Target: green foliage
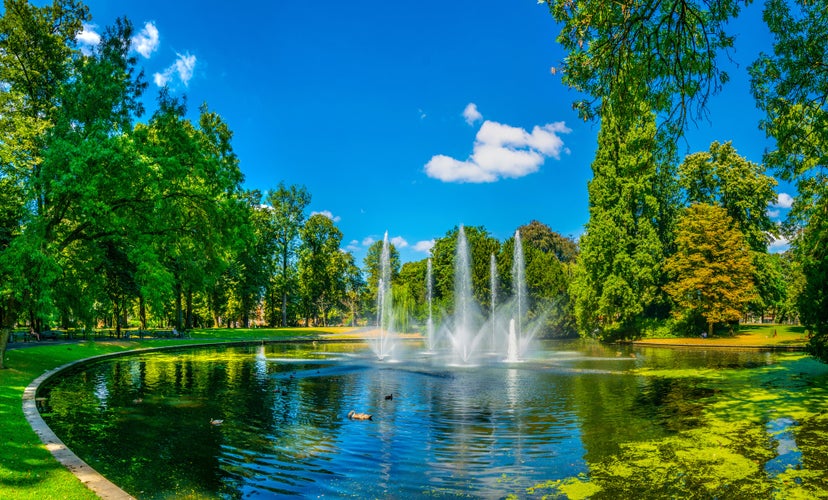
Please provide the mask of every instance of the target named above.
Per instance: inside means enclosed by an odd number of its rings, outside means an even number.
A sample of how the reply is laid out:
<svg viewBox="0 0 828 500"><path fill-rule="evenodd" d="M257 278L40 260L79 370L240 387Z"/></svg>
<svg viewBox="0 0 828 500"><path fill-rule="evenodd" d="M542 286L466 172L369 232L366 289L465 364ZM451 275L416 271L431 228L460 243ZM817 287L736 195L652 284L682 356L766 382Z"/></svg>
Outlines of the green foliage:
<svg viewBox="0 0 828 500"><path fill-rule="evenodd" d="M373 242L368 248L363 263L363 268L366 275L367 289L369 296L376 298L380 279L382 278L382 255L384 244L383 240ZM401 265L399 252L394 244L389 242L389 259L390 271L392 283L396 282L400 272ZM376 307L371 310L376 314Z"/></svg>
<svg viewBox="0 0 828 500"><path fill-rule="evenodd" d="M565 337L576 333L572 300L569 294L569 290L572 279L572 271L578 252L577 246L573 240L552 231L550 227L537 221L533 221L518 228L521 237L525 269L525 278L530 302L528 312L529 318L544 318L544 328L542 332L543 336ZM504 242L499 255L500 295L507 296L513 288L514 282L512 271L515 241L513 236Z"/></svg>
<svg viewBox="0 0 828 500"><path fill-rule="evenodd" d="M346 291L349 267L344 253L339 248L343 234L333 223L331 219L320 213L310 217L300 231L302 243L298 265L303 309L307 327L312 318L317 325L327 326L328 314L332 308L341 302Z"/></svg>
<svg viewBox="0 0 828 500"><path fill-rule="evenodd" d="M470 266L473 297L481 308L488 310L491 301L490 268L490 262L491 254L499 254L500 243L490 235L483 226L466 226L464 230L470 252ZM454 289L456 253L459 227L456 227L446 233L444 237L436 240L432 252L435 311L442 311L448 314L453 313L454 301Z"/></svg>
<svg viewBox="0 0 828 500"><path fill-rule="evenodd" d="M795 182L798 192L787 225L788 233L793 236L794 254L797 260L796 271L801 273L793 286L802 321L813 330L812 351L822 359L828 360L828 325L825 252L828 185L825 169L828 150L828 72L825 68L824 56L828 42L828 13L821 2L770 0L766 3L764 18L773 36L775 49L772 55L762 54L750 69L752 89L758 105L767 115L760 125L775 140L776 148L765 155L765 161L784 179Z"/></svg>
<svg viewBox="0 0 828 500"><path fill-rule="evenodd" d="M593 165L593 179L589 182L590 218L580 244L580 255L571 291L575 301L575 314L581 335L596 335L604 339L637 336L637 320L664 301L659 290L663 280L661 265L672 237L668 230L672 225L675 185L669 163L654 153L655 129L654 116L646 112L641 119L630 122L614 115L603 116L598 148Z"/></svg>
<svg viewBox="0 0 828 500"><path fill-rule="evenodd" d="M764 174L764 167L740 157L730 142L722 144L713 141L708 151L688 155L679 168L679 177L681 186L684 190L688 203L718 204L724 208L743 233L751 249L756 252L767 253L768 235L776 232L776 226L767 214L767 207L776 200L775 186L776 180Z"/></svg>
<svg viewBox="0 0 828 500"><path fill-rule="evenodd" d="M568 54L562 64L563 82L587 97L574 103L574 107L584 119L607 118L607 98L614 108L612 112L627 117L638 115L637 105L641 103L661 117L665 131L672 135L681 134L688 121L701 114L708 100L728 79L728 74L717 66L717 55L733 46L733 37L726 32L727 22L738 14L741 4L748 4L749 0L717 0L623 1L608 3L601 0L546 0L553 16L563 26L557 40Z"/></svg>
<svg viewBox="0 0 828 500"><path fill-rule="evenodd" d="M676 253L666 260L665 271L674 279L663 287L679 307L673 314L680 317L698 314L705 317L711 335L714 324L738 321L750 301L755 295L753 262L743 235L723 208L698 202L687 208L679 221Z"/></svg>
<svg viewBox="0 0 828 500"><path fill-rule="evenodd" d="M311 195L304 186L300 185L287 186L281 181L276 190L268 193L267 202L271 208L271 224L275 232L275 249L278 266L278 273L274 276L269 288L270 306L271 311L281 310L281 326L287 326L289 314L289 305L295 302L296 294L291 291L296 290L296 251L299 241L299 232L305 221L305 211L311 200ZM277 307L275 298L278 294L281 299L281 304Z"/></svg>

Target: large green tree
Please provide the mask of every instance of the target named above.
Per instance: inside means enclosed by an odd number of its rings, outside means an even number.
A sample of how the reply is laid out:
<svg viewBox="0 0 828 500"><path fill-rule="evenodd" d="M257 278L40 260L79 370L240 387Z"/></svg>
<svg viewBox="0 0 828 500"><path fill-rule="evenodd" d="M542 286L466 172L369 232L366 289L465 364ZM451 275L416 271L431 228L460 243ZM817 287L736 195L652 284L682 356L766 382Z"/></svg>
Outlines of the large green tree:
<svg viewBox="0 0 828 500"><path fill-rule="evenodd" d="M660 310L664 301L660 288L664 280L661 265L668 252L668 246L672 238L668 229L672 227L676 190L671 163L663 158L655 146L655 117L642 108L640 118L632 120L612 114L603 115L596 157L592 166L594 175L588 186L590 219L580 242L580 253L572 289L579 331L583 335L594 335L604 339L619 337L632 337L640 334L642 318Z"/></svg>
<svg viewBox="0 0 828 500"><path fill-rule="evenodd" d="M278 274L274 276L268 295L271 310L275 311L276 295L281 297L281 326L288 326L288 313L290 298L298 296L296 278L296 254L299 241L300 230L305 222L305 211L311 200L311 196L305 186L299 185L293 185L287 186L281 181L276 189L268 193L266 201L270 207L272 222L276 232L275 245L278 267Z"/></svg>
<svg viewBox="0 0 828 500"><path fill-rule="evenodd" d="M674 312L678 317L689 318L696 314L705 320L708 328L708 334L713 335L714 324L738 321L755 294L753 260L745 237L735 220L729 216L724 208L704 203L695 203L685 209L679 221L676 240L677 250L666 262L665 269L672 279L663 287L679 307Z"/></svg>
<svg viewBox="0 0 828 500"><path fill-rule="evenodd" d="M491 304L490 259L492 254L498 255L500 250L500 242L496 239L482 226L465 226L464 230L470 255L470 265L472 292L475 300L482 309L488 310ZM435 309L451 314L454 306L455 267L459 230L458 226L446 233L444 237L437 239L431 251L432 253Z"/></svg>
<svg viewBox="0 0 828 500"><path fill-rule="evenodd" d="M347 289L347 277L350 268L344 253L339 248L343 235L328 216L316 214L308 218L300 232L302 244L298 264L302 300L306 326L312 318L316 324L327 325L329 310L341 302Z"/></svg>
<svg viewBox="0 0 828 500"><path fill-rule="evenodd" d="M531 298L530 318L543 318L545 325L544 335L555 336L566 336L576 333L573 305L570 295L570 287L574 265L578 252L576 243L571 239L554 232L549 226L538 221L531 222L519 228L524 255L526 284L528 293ZM514 236L502 244L501 254L511 262L514 247ZM504 287L512 288L513 277L505 274L501 278Z"/></svg>
<svg viewBox="0 0 828 500"><path fill-rule="evenodd" d="M722 143L713 142L708 151L688 155L679 167L679 179L688 203L698 203L717 204L723 207L744 234L751 249L756 252L766 253L770 236L776 232L777 227L768 214L768 206L776 200L776 180L764 173L765 167L750 161L739 155L731 142Z"/></svg>
<svg viewBox="0 0 828 500"><path fill-rule="evenodd" d="M828 69L824 58L828 48L828 13L823 2L800 0L767 0L763 16L773 36L774 54L763 54L751 68L752 89L759 106L767 115L760 125L775 141L776 148L765 155L765 161L782 178L796 183L797 193L787 224L787 230L792 239L798 269L804 278L801 288L797 294L802 321L814 334L811 343L812 350L823 360L828 360L828 291L826 287L828 267L824 249L828 240L828 173Z"/></svg>
<svg viewBox="0 0 828 500"><path fill-rule="evenodd" d="M37 320L54 311L51 283L57 278L58 271L53 256L41 237L42 227L35 223L39 214L44 212L46 200L42 185L43 153L49 131L56 121L63 86L72 74L73 60L79 54L73 49L75 36L89 16L87 8L78 2L71 0L58 1L43 7L36 7L23 0L4 1L4 11L0 20L0 148L0 181L5 191L3 198L4 231L5 239L0 256L0 279L3 283L0 300L0 327L10 328L24 309Z"/></svg>
<svg viewBox="0 0 828 500"><path fill-rule="evenodd" d="M368 247L365 258L363 260L363 268L366 278L367 291L370 296L376 298L378 292L379 282L382 277L382 256L384 245L384 240L379 240L374 242ZM393 243L389 242L389 266L391 285L396 282L400 272L401 264L399 251ZM375 306L372 311L376 313Z"/></svg>
<svg viewBox="0 0 828 500"><path fill-rule="evenodd" d="M774 188L778 181L764 173L765 167L741 157L730 142L723 143L713 142L708 151L688 155L679 167L679 179L688 203L704 203L722 206L744 234L750 248L755 271L754 280L758 293L751 308L760 314L778 298L777 281L772 268L772 263L768 258L768 242L778 234L778 228L768 215L768 206L778 198Z"/></svg>

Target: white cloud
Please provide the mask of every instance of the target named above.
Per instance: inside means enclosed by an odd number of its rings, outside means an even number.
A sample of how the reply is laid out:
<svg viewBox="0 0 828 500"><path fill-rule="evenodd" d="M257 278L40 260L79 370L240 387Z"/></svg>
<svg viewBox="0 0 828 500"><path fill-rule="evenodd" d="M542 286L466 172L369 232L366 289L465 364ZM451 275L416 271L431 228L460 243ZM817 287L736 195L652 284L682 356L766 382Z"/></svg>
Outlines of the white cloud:
<svg viewBox="0 0 828 500"><path fill-rule="evenodd" d="M81 44L81 49L85 54L89 54L91 48L97 46L101 41L101 36L96 31L96 27L95 25L83 23L81 31L76 36L77 41Z"/></svg>
<svg viewBox="0 0 828 500"><path fill-rule="evenodd" d="M311 216L316 215L322 215L328 218L334 222L338 222L342 219L341 218L340 216L334 216L331 211L325 210L321 211L315 211L311 212Z"/></svg>
<svg viewBox="0 0 828 500"><path fill-rule="evenodd" d="M443 155L436 155L424 166L427 176L447 182L466 182L475 183L494 182L503 178L518 178L537 172L548 156L559 160L561 152L568 153L559 134L569 133L571 131L562 121L534 127L531 133L521 128L486 120L477 133L472 155L467 160L462 161Z"/></svg>
<svg viewBox="0 0 828 500"><path fill-rule="evenodd" d="M771 218L777 218L781 215L781 211L777 209L778 210L773 210L769 209L768 211L767 209L767 215Z"/></svg>
<svg viewBox="0 0 828 500"><path fill-rule="evenodd" d="M154 81L157 86L162 87L166 85L171 81L173 76L177 75L180 80L186 87L193 76L193 72L197 61L196 56L188 54L177 54L177 59L175 63L164 70L163 72L154 74Z"/></svg>
<svg viewBox="0 0 828 500"><path fill-rule="evenodd" d="M779 193L776 202L772 204L773 206L788 209L792 207L794 200L792 196L786 193Z"/></svg>
<svg viewBox="0 0 828 500"><path fill-rule="evenodd" d="M368 236L363 239L361 243L364 247L368 247L372 245L376 240L370 236Z"/></svg>
<svg viewBox="0 0 828 500"><path fill-rule="evenodd" d="M359 250L360 250L359 244L359 240L351 240L349 244L346 246L346 250L350 252L355 252Z"/></svg>
<svg viewBox="0 0 828 500"><path fill-rule="evenodd" d="M462 114L467 124L472 125L483 118L481 113L479 112L475 103L469 103L465 108Z"/></svg>
<svg viewBox="0 0 828 500"><path fill-rule="evenodd" d="M435 239L425 240L417 242L413 247L414 250L418 252L429 253L435 243Z"/></svg>
<svg viewBox="0 0 828 500"><path fill-rule="evenodd" d="M390 243L392 244L398 249L404 248L408 246L408 243L403 237L397 236L390 239Z"/></svg>
<svg viewBox="0 0 828 500"><path fill-rule="evenodd" d="M159 32L156 26L151 22L147 22L139 33L132 38L132 48L145 58L149 58L152 53L156 51L159 45Z"/></svg>
<svg viewBox="0 0 828 500"><path fill-rule="evenodd" d="M768 245L768 251L771 253L780 253L785 251L789 249L790 245L790 241L786 238L783 235L778 238L772 238L771 242Z"/></svg>

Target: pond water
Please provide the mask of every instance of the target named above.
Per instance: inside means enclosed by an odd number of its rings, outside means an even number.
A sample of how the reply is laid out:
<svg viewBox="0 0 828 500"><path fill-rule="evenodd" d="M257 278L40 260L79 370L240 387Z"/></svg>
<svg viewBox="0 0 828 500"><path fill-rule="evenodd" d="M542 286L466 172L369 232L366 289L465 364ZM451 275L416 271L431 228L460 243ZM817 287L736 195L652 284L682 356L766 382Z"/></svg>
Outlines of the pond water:
<svg viewBox="0 0 828 500"><path fill-rule="evenodd" d="M58 377L41 389L41 413L57 435L93 467L137 498L268 498L286 495L340 498L464 497L491 498L555 495L572 498L667 497L694 496L727 498L811 496L828 491L828 394L828 368L802 354L604 346L584 341L543 342L530 359L508 364L495 359L472 366L452 366L408 343L407 362L378 362L366 343L301 343L240 347L217 347L146 353L96 362ZM372 420L349 420L350 410L372 414Z"/></svg>

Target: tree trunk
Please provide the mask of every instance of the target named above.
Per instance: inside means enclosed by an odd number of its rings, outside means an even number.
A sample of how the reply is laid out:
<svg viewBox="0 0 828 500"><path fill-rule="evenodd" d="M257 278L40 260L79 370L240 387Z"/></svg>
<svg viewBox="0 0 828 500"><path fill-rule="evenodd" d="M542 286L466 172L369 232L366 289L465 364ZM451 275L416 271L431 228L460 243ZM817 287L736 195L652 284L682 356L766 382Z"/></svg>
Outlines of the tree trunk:
<svg viewBox="0 0 828 500"><path fill-rule="evenodd" d="M186 316L185 329L189 330L193 328L193 306L192 308L193 301L193 294L192 289L188 289L186 296Z"/></svg>
<svg viewBox="0 0 828 500"><path fill-rule="evenodd" d="M140 326L141 330L147 330L146 319L146 306L144 301L143 296L139 296L139 312Z"/></svg>
<svg viewBox="0 0 828 500"><path fill-rule="evenodd" d="M178 281L175 286L175 324L176 330L181 330L182 322L182 285Z"/></svg>
<svg viewBox="0 0 828 500"><path fill-rule="evenodd" d="M0 331L0 369L5 369L5 354L8 342L10 331L3 327Z"/></svg>
<svg viewBox="0 0 828 500"><path fill-rule="evenodd" d="M114 312L113 310L114 315L115 331L116 338L121 338L121 332L120 309L119 302L116 298L113 302Z"/></svg>
<svg viewBox="0 0 828 500"><path fill-rule="evenodd" d="M713 335L713 330L714 324L712 321L708 321L708 337L712 337Z"/></svg>
<svg viewBox="0 0 828 500"><path fill-rule="evenodd" d="M288 254L287 247L285 247L282 257L282 284L281 282L282 290L282 327L287 327L287 278L288 258Z"/></svg>

